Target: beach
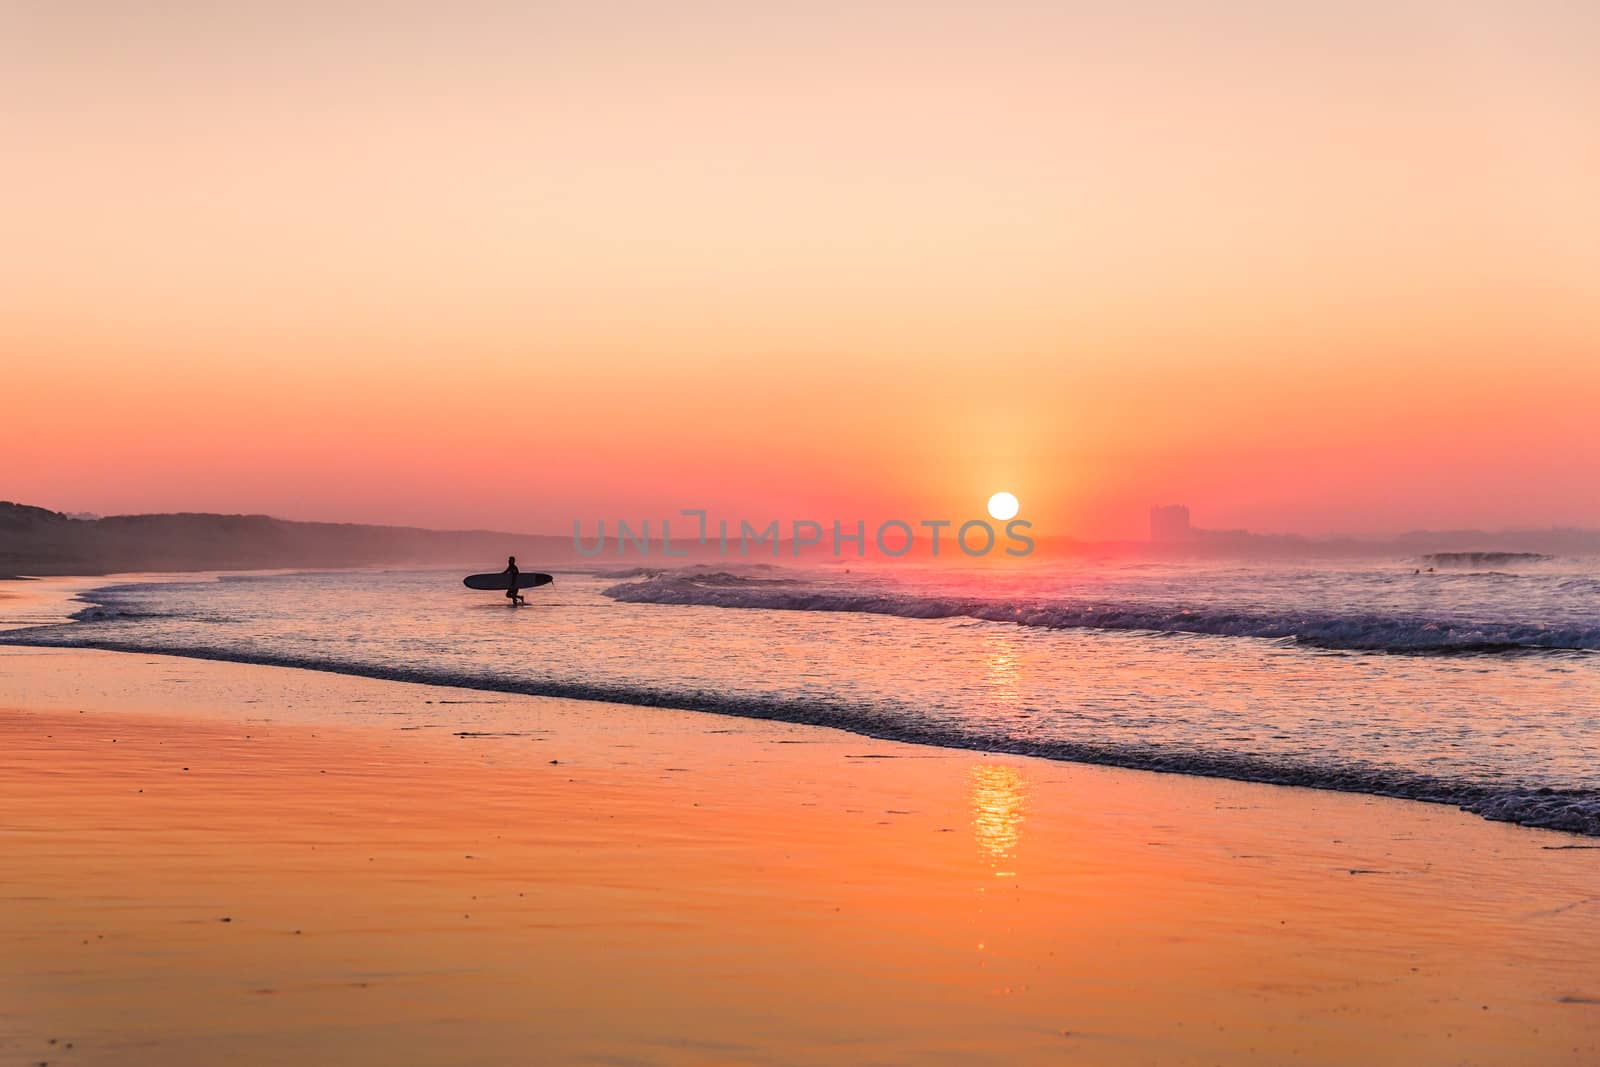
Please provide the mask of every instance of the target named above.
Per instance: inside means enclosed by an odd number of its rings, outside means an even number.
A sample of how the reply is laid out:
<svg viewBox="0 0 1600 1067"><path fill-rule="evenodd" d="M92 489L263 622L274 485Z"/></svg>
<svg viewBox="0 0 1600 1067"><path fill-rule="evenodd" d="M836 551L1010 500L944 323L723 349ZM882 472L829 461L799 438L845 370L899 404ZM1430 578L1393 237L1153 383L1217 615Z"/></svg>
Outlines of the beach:
<svg viewBox="0 0 1600 1067"><path fill-rule="evenodd" d="M1493 823L1441 805L902 744L808 726L691 712L419 685L295 669L80 649L3 648L0 652L0 815L7 864L0 880L0 1061L37 1064L384 1063L1592 1063L1600 1058L1600 854L1591 838Z"/></svg>
<svg viewBox="0 0 1600 1067"><path fill-rule="evenodd" d="M0 10L8 189L0 318L0 1067L813 1067L1600 1066L1600 62L1600 3L727 4L6 4Z"/></svg>

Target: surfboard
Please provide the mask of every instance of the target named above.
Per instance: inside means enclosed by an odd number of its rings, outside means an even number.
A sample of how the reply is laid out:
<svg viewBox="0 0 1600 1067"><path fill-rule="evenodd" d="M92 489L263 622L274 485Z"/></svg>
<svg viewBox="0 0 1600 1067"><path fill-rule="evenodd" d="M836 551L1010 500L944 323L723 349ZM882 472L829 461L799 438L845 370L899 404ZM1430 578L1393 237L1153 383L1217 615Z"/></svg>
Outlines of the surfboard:
<svg viewBox="0 0 1600 1067"><path fill-rule="evenodd" d="M463 585L475 590L496 590L503 591L509 588L508 576L502 572L470 575L463 580ZM536 572L520 572L517 588L524 589L551 583L553 579L551 574Z"/></svg>

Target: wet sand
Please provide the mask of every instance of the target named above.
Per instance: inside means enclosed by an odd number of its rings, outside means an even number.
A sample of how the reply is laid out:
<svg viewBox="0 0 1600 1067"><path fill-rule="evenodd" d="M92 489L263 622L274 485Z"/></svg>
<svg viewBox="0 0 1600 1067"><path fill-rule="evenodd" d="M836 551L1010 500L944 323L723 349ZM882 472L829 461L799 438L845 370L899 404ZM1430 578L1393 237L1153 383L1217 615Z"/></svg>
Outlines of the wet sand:
<svg viewBox="0 0 1600 1067"><path fill-rule="evenodd" d="M470 1063L1600 1063L1600 853L1593 840L1492 823L1448 809L1398 801L891 744L820 729L681 712L461 691L290 670L107 652L0 649L0 1062L67 1064Z"/></svg>
<svg viewBox="0 0 1600 1067"><path fill-rule="evenodd" d="M85 606L75 598L79 593L112 583L107 577L65 577L21 579L0 577L0 631L29 626L52 624L69 621L73 613Z"/></svg>

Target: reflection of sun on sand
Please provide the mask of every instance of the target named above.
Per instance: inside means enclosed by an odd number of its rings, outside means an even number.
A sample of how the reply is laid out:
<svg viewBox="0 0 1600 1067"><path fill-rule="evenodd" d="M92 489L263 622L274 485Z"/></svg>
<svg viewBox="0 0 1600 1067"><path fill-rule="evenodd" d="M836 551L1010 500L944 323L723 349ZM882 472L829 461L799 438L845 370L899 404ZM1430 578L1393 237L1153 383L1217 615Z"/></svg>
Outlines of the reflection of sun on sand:
<svg viewBox="0 0 1600 1067"><path fill-rule="evenodd" d="M1599 852L1561 849L1575 839L1399 801L917 748L800 726L654 709L487 694L301 671L118 653L0 648L0 1060L86 1065L672 1063L1398 1063L1593 1064L1600 1061Z"/></svg>
<svg viewBox="0 0 1600 1067"><path fill-rule="evenodd" d="M974 835L979 846L996 869L996 877L1013 877L1014 871L997 869L1013 860L1020 838L1020 831L1024 816L1026 779L1020 771L1010 765L978 765L971 770L973 821Z"/></svg>

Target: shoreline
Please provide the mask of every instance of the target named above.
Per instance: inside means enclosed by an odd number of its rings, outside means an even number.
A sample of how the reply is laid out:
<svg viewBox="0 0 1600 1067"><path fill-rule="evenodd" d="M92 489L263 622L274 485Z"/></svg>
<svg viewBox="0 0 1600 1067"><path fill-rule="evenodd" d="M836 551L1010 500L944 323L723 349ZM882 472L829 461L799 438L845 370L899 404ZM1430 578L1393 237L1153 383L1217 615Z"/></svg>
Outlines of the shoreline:
<svg viewBox="0 0 1600 1067"><path fill-rule="evenodd" d="M0 647L81 648L139 655L160 655L242 665L301 670L403 683L468 688L480 692L639 706L847 731L859 737L965 752L982 751L1066 763L1388 798L1457 809L1487 820L1589 838L1600 837L1600 798L1592 791L1503 783L1462 782L1398 768L1332 769L1290 764L1248 754L1135 748L1124 744L1077 741L1040 741L995 737L979 748L966 735L954 736L936 729L874 728L871 716L851 713L848 706L823 700L796 705L778 700L744 697L731 704L714 693L665 693L566 681L513 681L501 676L431 670L200 647L151 647L132 642L100 641L85 644L7 641L6 631L28 626L72 623L82 595L111 581L115 585L199 580L216 572L196 574L128 574L37 579L34 588L11 592L35 607L29 621L20 623L16 604L0 605Z"/></svg>
<svg viewBox="0 0 1600 1067"><path fill-rule="evenodd" d="M31 627L71 623L83 604L80 599L82 594L107 586L109 579L120 577L116 575L76 575L72 576L24 576L0 579L0 644L7 632ZM164 576L139 574L127 576L134 579L158 579Z"/></svg>
<svg viewBox="0 0 1600 1067"><path fill-rule="evenodd" d="M1600 813L1591 809L1595 798L1589 792L1544 788L1461 785L1393 769L1368 784L1341 771L1337 787L1314 780L1295 780L1272 763L1259 767L1247 759L1216 754L1186 754L1187 763L1176 765L1175 758L1158 751L1133 757L1120 748L1079 743L1005 741L981 747L957 743L944 735L879 732L827 711L789 714L746 698L738 711L665 695L602 690L556 682L524 683L356 663L309 661L265 654L248 655L203 648L164 647L152 649L131 643L101 642L90 645L8 643L0 637L0 648L60 649L157 656L261 668L301 671L400 684L462 689L485 694L636 707L837 731L868 740L965 753L982 753L1068 764L1356 796L1365 796L1454 809L1492 822L1584 838L1600 837ZM1573 800L1589 801L1591 807L1574 811Z"/></svg>
<svg viewBox="0 0 1600 1067"><path fill-rule="evenodd" d="M0 650L0 798L11 868L0 938L17 969L5 984L0 1050L37 1062L334 1062L357 1054L405 1063L632 1060L642 1062L1186 1062L1591 1062L1599 1051L1600 853L1570 837L1488 822L1438 805L878 741L819 727L697 713L501 694L158 655L11 646Z"/></svg>

